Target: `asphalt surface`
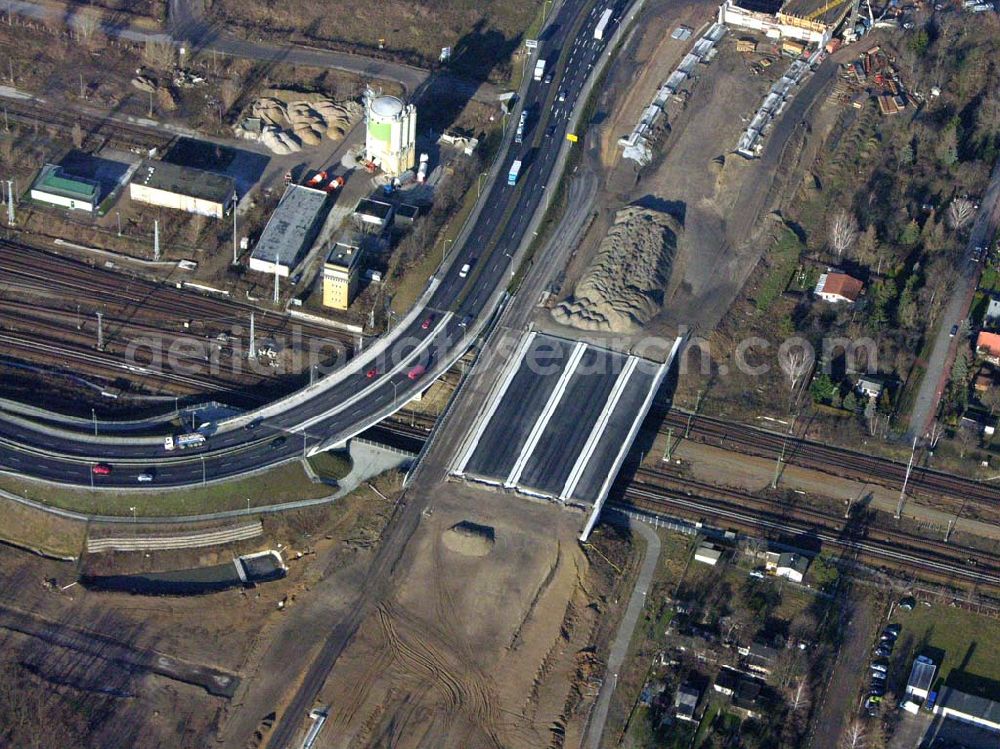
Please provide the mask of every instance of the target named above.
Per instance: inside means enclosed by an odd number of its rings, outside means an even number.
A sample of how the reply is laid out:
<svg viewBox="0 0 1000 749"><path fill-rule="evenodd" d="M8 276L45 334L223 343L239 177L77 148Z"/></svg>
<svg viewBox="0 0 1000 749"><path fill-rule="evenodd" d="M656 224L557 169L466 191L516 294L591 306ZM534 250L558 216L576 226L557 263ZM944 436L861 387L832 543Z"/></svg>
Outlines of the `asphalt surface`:
<svg viewBox="0 0 1000 749"><path fill-rule="evenodd" d="M978 214L972 228L963 258L957 270L958 275L948 301L942 311L936 331L932 331L933 341L925 372L915 399L910 421L910 437L924 437L936 413L940 399L948 382L958 345L969 345L967 340L951 334L953 326L960 325L968 316L982 269L1000 225L1000 162L994 168L990 184L981 200ZM973 252L978 245L985 248L982 264L973 260ZM971 321L971 329L976 328L981 321Z"/></svg>
<svg viewBox="0 0 1000 749"><path fill-rule="evenodd" d="M232 477L299 457L306 451L351 437L393 412L430 383L423 376L407 376L417 364L430 369L458 358L467 346L466 328L493 312L490 303L495 291L509 282L511 259L524 238L531 217L546 203L550 178L566 133L568 117L605 43L592 38L599 15L596 9L581 13L587 0L567 0L559 9L542 38L538 54L554 77L552 83L530 82L523 107L529 113L526 137L521 145L511 142L494 180L488 184L474 225L450 259L450 263L419 316L390 333L382 351L373 347L335 374L322 392L291 400L279 413L263 418L254 430L205 428L209 439L204 447L166 454L161 439L147 442L111 437L98 441L77 422L67 422L64 434L12 424L0 417L0 468L42 479L79 486L149 488L187 486ZM506 173L514 159L523 161L517 185L507 185ZM113 470L107 475L93 475L94 464L103 462ZM154 482L138 485L139 474L154 474ZM473 269L461 279L459 269L468 262ZM617 26L617 16L604 36L608 40Z"/></svg>
<svg viewBox="0 0 1000 749"><path fill-rule="evenodd" d="M628 604L609 652L607 667L582 744L585 749L598 749L607 719L611 700L618 681L618 674L624 662L639 616L644 608L649 587L652 581L660 555L661 543L656 531L647 524L635 520L616 512L608 512L605 517L611 522L627 525L630 530L642 535L647 543L642 564Z"/></svg>

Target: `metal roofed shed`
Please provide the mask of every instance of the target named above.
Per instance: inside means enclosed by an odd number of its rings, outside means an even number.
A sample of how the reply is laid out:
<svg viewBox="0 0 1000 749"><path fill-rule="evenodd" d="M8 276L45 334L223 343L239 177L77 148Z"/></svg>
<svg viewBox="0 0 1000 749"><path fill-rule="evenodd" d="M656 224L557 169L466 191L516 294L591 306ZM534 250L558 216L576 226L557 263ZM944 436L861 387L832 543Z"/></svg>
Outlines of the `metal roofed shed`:
<svg viewBox="0 0 1000 749"><path fill-rule="evenodd" d="M326 216L327 192L299 185L289 185L277 207L271 216L251 255L249 267L257 271L287 277L303 252L311 246Z"/></svg>
<svg viewBox="0 0 1000 749"><path fill-rule="evenodd" d="M714 567L719 562L722 553L720 549L710 544L702 544L697 547L694 557L695 561L701 562Z"/></svg>
<svg viewBox="0 0 1000 749"><path fill-rule="evenodd" d="M45 164L31 187L30 196L33 200L73 210L82 210L93 213L96 209L99 193L99 185L94 181L67 175L59 165Z"/></svg>
<svg viewBox="0 0 1000 749"><path fill-rule="evenodd" d="M235 183L232 178L206 171L162 161L144 161L137 170L129 186L130 196L134 201L221 219L235 203L236 197Z"/></svg>
<svg viewBox="0 0 1000 749"><path fill-rule="evenodd" d="M921 700L927 698L934 680L936 672L936 667L932 660L924 656L918 656L914 661L906 687L906 698Z"/></svg>
<svg viewBox="0 0 1000 749"><path fill-rule="evenodd" d="M981 697L961 692L950 687L945 687L942 691L933 708L933 713L945 716L965 723L969 723L994 732L1000 732L1000 703Z"/></svg>

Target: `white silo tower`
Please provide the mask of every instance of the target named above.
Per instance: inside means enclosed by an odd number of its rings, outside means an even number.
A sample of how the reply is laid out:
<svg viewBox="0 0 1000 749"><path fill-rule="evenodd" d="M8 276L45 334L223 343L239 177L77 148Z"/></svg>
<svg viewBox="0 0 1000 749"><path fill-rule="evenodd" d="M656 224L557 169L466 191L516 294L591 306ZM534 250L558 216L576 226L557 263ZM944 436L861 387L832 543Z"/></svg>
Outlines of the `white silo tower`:
<svg viewBox="0 0 1000 749"><path fill-rule="evenodd" d="M368 159L376 164L385 173L394 176L414 167L415 162L416 108L411 104L407 105L397 97L386 95L368 95L365 100L366 126L366 152Z"/></svg>

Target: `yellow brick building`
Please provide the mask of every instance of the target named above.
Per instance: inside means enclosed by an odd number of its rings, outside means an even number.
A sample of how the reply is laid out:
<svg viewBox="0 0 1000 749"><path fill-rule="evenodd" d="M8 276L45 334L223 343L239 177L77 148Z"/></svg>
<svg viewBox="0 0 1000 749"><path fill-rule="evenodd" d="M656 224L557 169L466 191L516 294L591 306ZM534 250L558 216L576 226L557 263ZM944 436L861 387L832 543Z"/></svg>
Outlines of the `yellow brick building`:
<svg viewBox="0 0 1000 749"><path fill-rule="evenodd" d="M347 311L357 292L359 281L359 262L361 254L360 243L343 240L334 245L324 265L323 278L323 306Z"/></svg>

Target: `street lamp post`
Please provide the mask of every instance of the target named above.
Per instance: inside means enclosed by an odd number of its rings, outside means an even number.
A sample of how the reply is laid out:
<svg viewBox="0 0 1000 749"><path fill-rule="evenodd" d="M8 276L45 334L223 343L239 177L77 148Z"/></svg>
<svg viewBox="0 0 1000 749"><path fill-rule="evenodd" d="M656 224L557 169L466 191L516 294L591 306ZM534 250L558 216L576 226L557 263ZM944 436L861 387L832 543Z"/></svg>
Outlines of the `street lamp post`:
<svg viewBox="0 0 1000 749"><path fill-rule="evenodd" d="M488 172L482 172L477 179L477 198L481 196L482 181L484 177L488 177Z"/></svg>
<svg viewBox="0 0 1000 749"><path fill-rule="evenodd" d="M442 240L442 264L444 263L446 255L448 243L453 241L452 239L446 238Z"/></svg>
<svg viewBox="0 0 1000 749"><path fill-rule="evenodd" d="M205 457L201 455L201 460L203 472L203 485L207 484L207 473L206 468Z"/></svg>
<svg viewBox="0 0 1000 749"><path fill-rule="evenodd" d="M95 438L98 434L98 427L96 417L96 409L92 407L92 419L94 431Z"/></svg>
<svg viewBox="0 0 1000 749"><path fill-rule="evenodd" d="M131 505L130 509L132 514L134 524L136 521L136 507Z"/></svg>
<svg viewBox="0 0 1000 749"><path fill-rule="evenodd" d="M393 390L394 394L393 401L393 407L395 410L397 403L397 392L398 384L397 382L393 382Z"/></svg>

